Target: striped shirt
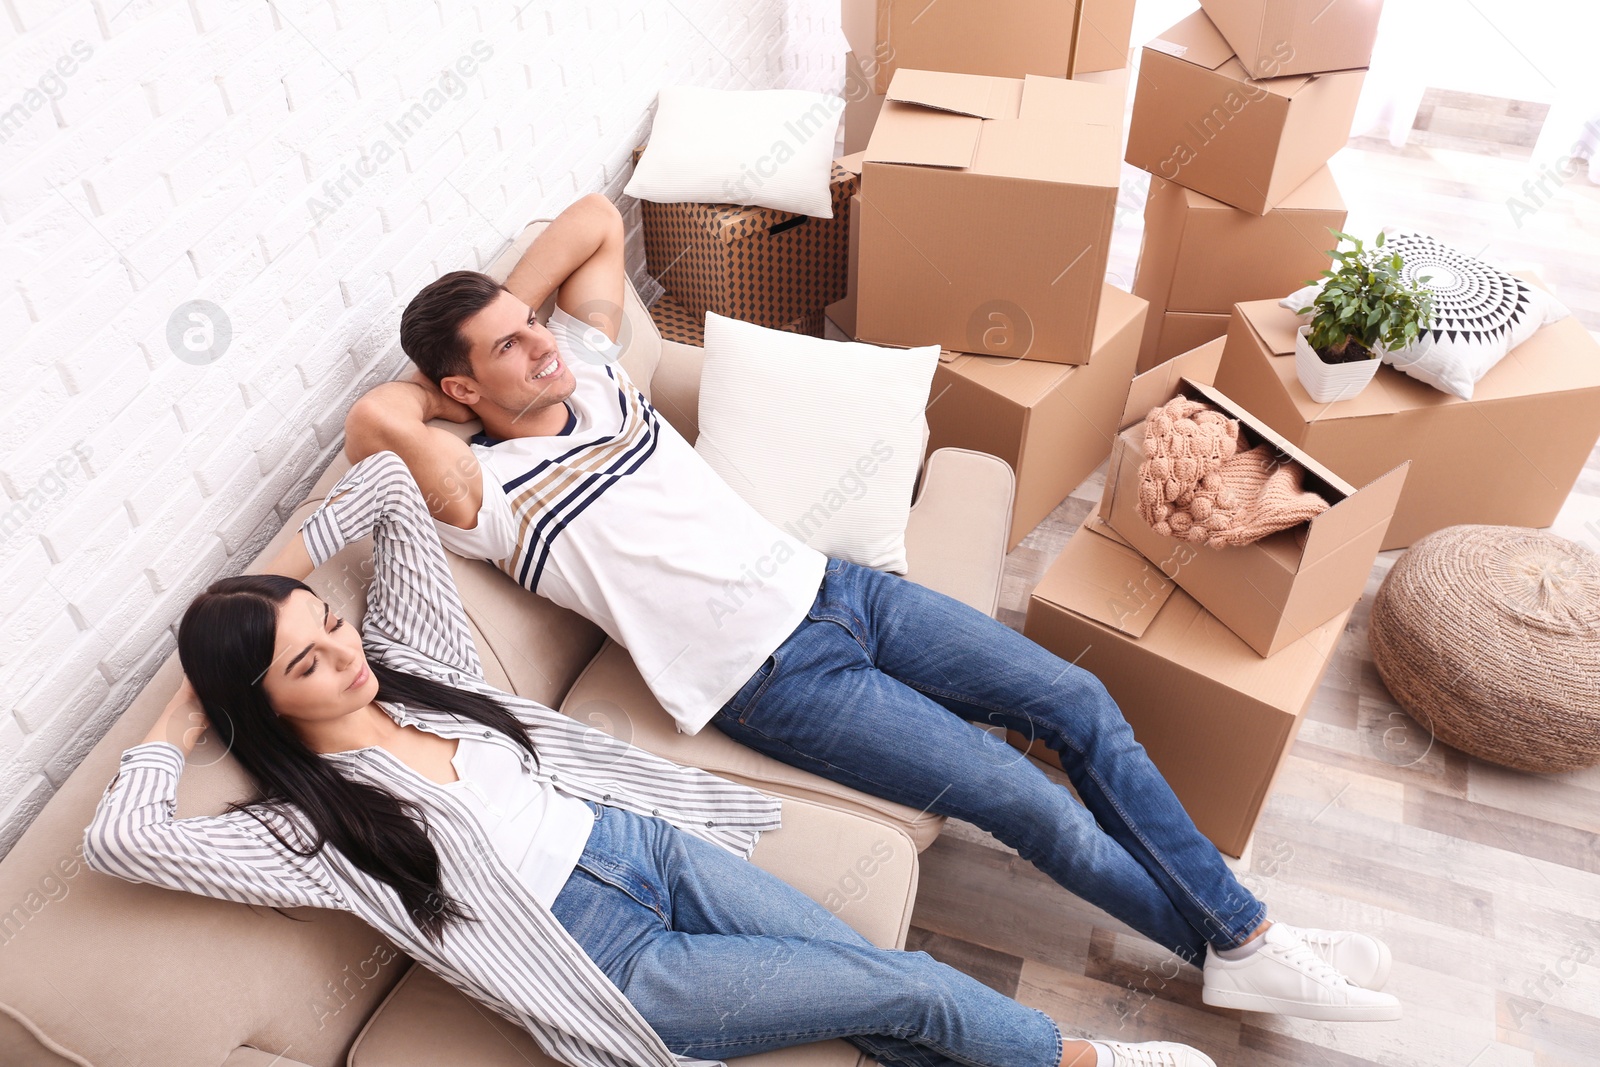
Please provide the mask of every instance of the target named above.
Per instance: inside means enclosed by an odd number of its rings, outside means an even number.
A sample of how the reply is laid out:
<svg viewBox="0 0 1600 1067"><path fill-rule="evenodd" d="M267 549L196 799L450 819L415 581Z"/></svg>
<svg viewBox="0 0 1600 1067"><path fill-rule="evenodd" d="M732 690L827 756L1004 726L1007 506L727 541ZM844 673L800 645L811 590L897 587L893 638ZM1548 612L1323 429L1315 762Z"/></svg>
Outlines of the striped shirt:
<svg viewBox="0 0 1600 1067"><path fill-rule="evenodd" d="M742 498L649 403L615 359L621 348L557 307L547 324L575 380L568 427L562 433L497 440L478 433L470 444L482 470L483 501L471 530L436 522L442 541L460 555L487 559L523 586L591 620L629 653L651 691L683 733L697 733L804 619L821 585L828 558L770 523Z"/></svg>
<svg viewBox="0 0 1600 1067"><path fill-rule="evenodd" d="M356 914L451 984L527 1029L548 1056L575 1067L692 1065L712 1062L675 1055L499 855L481 825L453 791L422 776L380 746L327 754L344 772L418 804L439 857L442 887L478 920L448 924L438 944L419 933L392 888L357 868L330 845L311 856L296 855L246 811L175 820L176 792L185 757L167 742L148 742L128 749L85 834L85 857L91 868L116 877L248 904L339 909ZM371 534L373 572L361 634L368 657L387 666L493 696L528 727L538 758L519 750L531 772L574 796L665 819L680 829L747 858L761 831L778 827L780 802L755 790L661 759L527 699L503 692L487 684L445 556L419 489L399 456L385 450L353 466L300 528L313 563L319 565L349 543ZM516 748L504 735L436 710L379 702L396 721L451 738L474 736ZM299 844L311 841L310 825L293 810L265 816L280 835Z"/></svg>

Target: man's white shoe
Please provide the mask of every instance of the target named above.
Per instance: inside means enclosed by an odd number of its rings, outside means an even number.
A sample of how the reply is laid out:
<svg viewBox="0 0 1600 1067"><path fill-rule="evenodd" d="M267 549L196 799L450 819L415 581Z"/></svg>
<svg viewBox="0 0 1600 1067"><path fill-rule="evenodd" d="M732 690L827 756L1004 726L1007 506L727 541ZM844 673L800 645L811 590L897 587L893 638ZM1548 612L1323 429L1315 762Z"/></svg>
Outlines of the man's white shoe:
<svg viewBox="0 0 1600 1067"><path fill-rule="evenodd" d="M1114 1067L1215 1067L1214 1060L1187 1045L1161 1041L1133 1044L1095 1039L1095 1043L1105 1046L1111 1050Z"/></svg>
<svg viewBox="0 0 1600 1067"><path fill-rule="evenodd" d="M1262 945L1243 959L1228 960L1209 950L1204 965L1203 1003L1211 1006L1272 1013L1325 1021L1387 1021L1401 1018L1401 1004L1393 995L1366 989L1353 983L1304 942L1294 929L1274 922L1262 936Z"/></svg>
<svg viewBox="0 0 1600 1067"><path fill-rule="evenodd" d="M1366 934L1298 927L1274 922L1292 932L1314 952L1356 985L1369 990L1381 990L1386 981L1391 967L1391 954L1387 945L1379 939Z"/></svg>

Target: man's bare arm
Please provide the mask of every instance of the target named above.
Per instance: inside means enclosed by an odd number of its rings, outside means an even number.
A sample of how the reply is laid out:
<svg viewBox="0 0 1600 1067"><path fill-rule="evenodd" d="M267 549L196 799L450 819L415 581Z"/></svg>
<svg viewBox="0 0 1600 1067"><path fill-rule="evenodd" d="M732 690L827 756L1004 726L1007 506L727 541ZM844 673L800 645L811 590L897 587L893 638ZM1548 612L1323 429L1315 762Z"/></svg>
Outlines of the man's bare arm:
<svg viewBox="0 0 1600 1067"><path fill-rule="evenodd" d="M618 339L623 313L624 276L624 227L620 213L606 196L592 192L569 205L533 241L504 282L506 289L533 308L539 308L555 291L557 307L602 331L614 342Z"/></svg>
<svg viewBox="0 0 1600 1067"><path fill-rule="evenodd" d="M358 399L347 415L345 452L352 464L383 450L393 451L404 461L417 482L432 515L440 521L464 529L474 528L483 499L480 465L466 442L447 430L427 425L428 420L439 417L462 423L476 418L470 409L448 398L418 371L408 379L382 383Z"/></svg>

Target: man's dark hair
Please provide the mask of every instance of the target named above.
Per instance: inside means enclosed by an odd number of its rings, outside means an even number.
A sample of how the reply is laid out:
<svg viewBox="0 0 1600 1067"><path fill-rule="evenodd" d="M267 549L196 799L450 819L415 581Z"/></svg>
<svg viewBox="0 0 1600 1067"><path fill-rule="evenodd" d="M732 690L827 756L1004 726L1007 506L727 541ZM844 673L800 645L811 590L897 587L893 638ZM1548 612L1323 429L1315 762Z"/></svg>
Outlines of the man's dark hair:
<svg viewBox="0 0 1600 1067"><path fill-rule="evenodd" d="M471 345L459 329L463 322L493 302L504 286L478 271L458 270L446 274L426 286L409 302L402 315L400 326L400 342L404 352L430 380L437 384L446 376L456 375L471 376L473 372L468 355Z"/></svg>

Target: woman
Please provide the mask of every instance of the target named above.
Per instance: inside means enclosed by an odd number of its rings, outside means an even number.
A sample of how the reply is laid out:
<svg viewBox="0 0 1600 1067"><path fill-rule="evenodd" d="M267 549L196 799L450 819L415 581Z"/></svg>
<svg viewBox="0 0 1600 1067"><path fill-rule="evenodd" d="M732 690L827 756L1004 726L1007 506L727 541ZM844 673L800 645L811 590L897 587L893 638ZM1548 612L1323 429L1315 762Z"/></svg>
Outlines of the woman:
<svg viewBox="0 0 1600 1067"><path fill-rule="evenodd" d="M1068 1041L1050 1019L919 953L878 949L825 909L745 860L762 830L778 827L778 801L748 788L655 757L486 683L441 545L418 487L397 455L382 451L353 466L265 574L222 579L191 603L179 628L179 653L187 681L142 743L129 749L85 836L89 865L115 876L252 904L341 908L361 917L452 984L527 1028L549 1056L577 1067L714 1061L827 1038L842 1037L885 1064L1038 1067L1143 1064L1201 1067L1213 1061L1183 1045ZM184 759L208 724L254 779L261 798L217 816L175 820L171 814ZM360 636L299 580L346 544L371 534L374 572Z"/></svg>

